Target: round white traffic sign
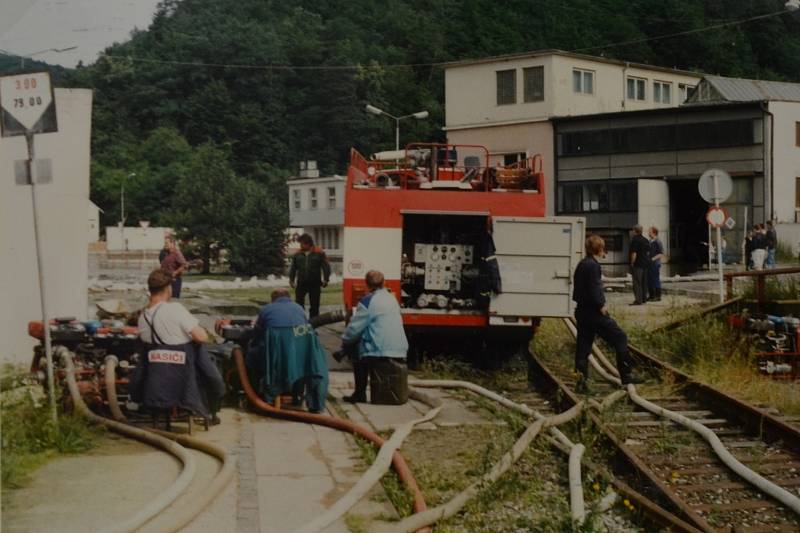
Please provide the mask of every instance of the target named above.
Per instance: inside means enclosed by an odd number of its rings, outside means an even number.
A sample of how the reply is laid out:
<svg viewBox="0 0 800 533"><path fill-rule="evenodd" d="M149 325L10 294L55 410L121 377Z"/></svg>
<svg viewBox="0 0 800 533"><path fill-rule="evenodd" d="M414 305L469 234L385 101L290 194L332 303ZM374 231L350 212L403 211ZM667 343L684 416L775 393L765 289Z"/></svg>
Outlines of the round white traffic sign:
<svg viewBox="0 0 800 533"><path fill-rule="evenodd" d="M723 226L729 217L727 212L724 208L720 207L712 207L707 211L706 218L707 222L714 228L718 228Z"/></svg>
<svg viewBox="0 0 800 533"><path fill-rule="evenodd" d="M723 170L719 169L709 169L702 174L698 182L698 190L702 198L708 203L714 203L723 202L729 198L733 191L733 183L729 174Z"/></svg>

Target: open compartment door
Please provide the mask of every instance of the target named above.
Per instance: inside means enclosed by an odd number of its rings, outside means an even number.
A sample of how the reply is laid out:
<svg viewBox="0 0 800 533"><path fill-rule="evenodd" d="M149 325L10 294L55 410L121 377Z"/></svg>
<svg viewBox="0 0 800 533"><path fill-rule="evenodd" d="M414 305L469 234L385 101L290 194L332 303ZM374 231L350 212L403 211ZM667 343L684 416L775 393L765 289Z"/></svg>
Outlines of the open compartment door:
<svg viewBox="0 0 800 533"><path fill-rule="evenodd" d="M585 227L585 219L581 217L559 217L537 218L515 217L493 217L493 234L503 293L493 296L490 305L490 317L513 319L517 317L570 317L574 308L571 298L572 275L583 254Z"/></svg>

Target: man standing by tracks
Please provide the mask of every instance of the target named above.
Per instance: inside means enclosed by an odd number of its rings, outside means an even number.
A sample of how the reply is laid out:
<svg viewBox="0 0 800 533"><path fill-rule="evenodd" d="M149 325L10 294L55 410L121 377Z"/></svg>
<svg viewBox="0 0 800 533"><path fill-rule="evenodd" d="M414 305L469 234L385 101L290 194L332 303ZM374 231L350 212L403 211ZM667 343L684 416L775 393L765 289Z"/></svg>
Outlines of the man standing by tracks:
<svg viewBox="0 0 800 533"><path fill-rule="evenodd" d="M648 297L647 293L648 289L647 282L648 271L650 267L650 243L642 234L644 229L638 224L633 227L633 236L630 243L630 261L634 295L635 299L632 305L639 305L643 304L647 301Z"/></svg>
<svg viewBox="0 0 800 533"><path fill-rule="evenodd" d="M575 368L579 376L575 391L582 393L589 393L588 376L589 357L595 337L598 335L616 350L616 363L622 384L638 383L642 381L632 374L633 362L629 354L626 334L609 315L603 290L601 268L596 258L605 256L604 241L599 235L589 235L585 245L586 257L579 262L574 275L574 286L573 299L576 303L575 317L577 324L577 335L575 361ZM641 238L641 225L639 235Z"/></svg>
<svg viewBox="0 0 800 533"><path fill-rule="evenodd" d="M325 254L320 248L315 248L312 237L308 234L304 234L299 237L300 250L293 256L289 273L291 287L295 289L295 301L304 307L306 294L309 299L309 317L313 318L319 315L319 310L321 294L321 288L326 287L329 281L331 270Z"/></svg>

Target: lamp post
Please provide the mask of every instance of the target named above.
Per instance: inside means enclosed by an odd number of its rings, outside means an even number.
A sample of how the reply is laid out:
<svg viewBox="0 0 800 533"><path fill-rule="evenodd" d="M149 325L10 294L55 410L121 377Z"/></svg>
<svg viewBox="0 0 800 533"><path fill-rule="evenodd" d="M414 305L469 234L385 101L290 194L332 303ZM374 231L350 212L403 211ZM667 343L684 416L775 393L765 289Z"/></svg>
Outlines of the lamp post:
<svg viewBox="0 0 800 533"><path fill-rule="evenodd" d="M409 118L414 118L419 120L427 118L429 115L428 111L424 110L419 112L401 116L395 116L374 106L367 104L366 109L367 112L374 115L384 115L394 120L395 122L395 151L399 153L400 131L400 121ZM396 163L399 167L399 159L396 157Z"/></svg>
<svg viewBox="0 0 800 533"><path fill-rule="evenodd" d="M126 252L127 250L127 244L124 238L125 212L125 183L127 180L136 176L136 173L130 172L122 182L121 187L121 204L120 223L119 221L120 229L120 235L123 247Z"/></svg>

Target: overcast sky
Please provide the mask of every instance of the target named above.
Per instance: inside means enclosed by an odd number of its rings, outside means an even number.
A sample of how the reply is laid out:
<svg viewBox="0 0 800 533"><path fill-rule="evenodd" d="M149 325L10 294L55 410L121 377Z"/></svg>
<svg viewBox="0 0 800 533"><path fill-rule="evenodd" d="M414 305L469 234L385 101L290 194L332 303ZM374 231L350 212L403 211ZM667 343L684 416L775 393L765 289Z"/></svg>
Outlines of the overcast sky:
<svg viewBox="0 0 800 533"><path fill-rule="evenodd" d="M127 40L133 28L145 29L150 25L158 0L0 0L0 49L19 55L25 55L53 48L60 49L76 46L75 50L59 53L49 51L34 55L36 59L73 68L80 60L87 64L95 61L98 54L110 44Z"/></svg>

